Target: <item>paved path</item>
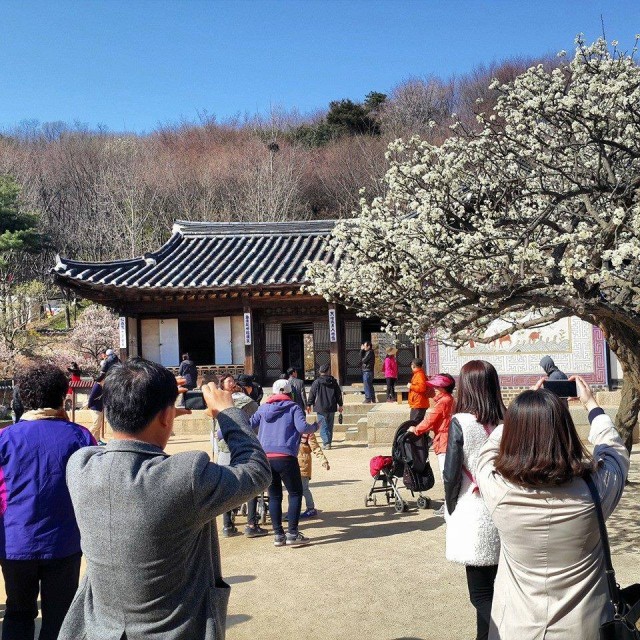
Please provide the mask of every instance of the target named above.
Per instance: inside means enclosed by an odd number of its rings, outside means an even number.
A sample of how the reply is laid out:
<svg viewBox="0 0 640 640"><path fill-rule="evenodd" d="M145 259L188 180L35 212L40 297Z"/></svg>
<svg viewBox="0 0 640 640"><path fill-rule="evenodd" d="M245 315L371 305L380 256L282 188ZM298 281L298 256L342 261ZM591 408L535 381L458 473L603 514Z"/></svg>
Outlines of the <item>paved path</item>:
<svg viewBox="0 0 640 640"><path fill-rule="evenodd" d="M417 510L413 501L411 511L397 516L391 507L364 507L364 496L371 484L367 463L373 455L388 454L388 449L374 449L352 444L338 445L327 454L331 464L330 472L315 464L312 488L321 517L301 525L301 530L314 540L307 548L274 548L271 537L250 540L239 537L221 540L223 572L233 586L229 609L227 640L345 640L361 638L376 640L456 640L474 637L474 612L468 601L464 569L444 560L444 521L430 511ZM628 584L640 575L640 520L637 515L640 501L640 448L636 445L633 455L632 482L611 522L614 561L621 584ZM197 448L209 451L209 438L172 438L168 452ZM430 493L436 508L443 493L439 481Z"/></svg>

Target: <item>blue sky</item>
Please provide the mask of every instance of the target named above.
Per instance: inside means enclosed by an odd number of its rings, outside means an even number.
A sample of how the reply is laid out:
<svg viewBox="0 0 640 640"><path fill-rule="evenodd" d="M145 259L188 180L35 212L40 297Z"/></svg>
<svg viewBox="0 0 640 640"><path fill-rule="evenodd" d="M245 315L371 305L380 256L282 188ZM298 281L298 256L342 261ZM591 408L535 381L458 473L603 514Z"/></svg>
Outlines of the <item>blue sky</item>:
<svg viewBox="0 0 640 640"><path fill-rule="evenodd" d="M0 129L8 129L24 120L81 122L93 127L102 124L114 131L149 131L159 125L196 120L200 111L224 118L236 115L266 113L272 107L295 108L304 113L326 107L330 100L344 98L360 100L371 90L387 92L404 78L434 74L444 77L469 71L478 65L518 55L532 56L572 49L575 35L583 31L590 41L601 34L600 14L604 17L607 38L631 49L635 34L640 32L640 2L636 0L345 0L45 0L0 0Z"/></svg>

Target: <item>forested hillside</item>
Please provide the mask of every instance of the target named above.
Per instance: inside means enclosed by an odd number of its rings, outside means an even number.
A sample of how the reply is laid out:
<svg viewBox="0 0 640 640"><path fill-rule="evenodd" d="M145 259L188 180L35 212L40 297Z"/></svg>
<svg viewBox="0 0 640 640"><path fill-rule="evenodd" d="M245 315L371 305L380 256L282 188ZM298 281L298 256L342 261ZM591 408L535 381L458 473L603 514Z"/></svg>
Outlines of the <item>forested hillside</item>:
<svg viewBox="0 0 640 640"><path fill-rule="evenodd" d="M345 99L332 102L325 111L308 117L274 111L267 117L240 118L220 123L213 116L202 115L200 122L163 126L145 135L121 134L62 123L24 123L0 137L0 175L10 176L20 188L19 208L38 216L38 227L47 237L45 261L32 261L41 274L51 262L53 252L80 259L101 260L134 256L158 247L168 236L174 219L219 221L234 220L267 221L348 216L356 208L362 188L372 197L383 189L381 179L386 169L385 150L391 139L418 134L435 142L447 136L451 113L456 112L473 128L477 108L487 109L495 99L488 87L491 77L509 80L533 61L516 60L490 68L482 68L462 78L445 81L435 78L409 80L396 86L388 95L372 91L361 103Z"/></svg>

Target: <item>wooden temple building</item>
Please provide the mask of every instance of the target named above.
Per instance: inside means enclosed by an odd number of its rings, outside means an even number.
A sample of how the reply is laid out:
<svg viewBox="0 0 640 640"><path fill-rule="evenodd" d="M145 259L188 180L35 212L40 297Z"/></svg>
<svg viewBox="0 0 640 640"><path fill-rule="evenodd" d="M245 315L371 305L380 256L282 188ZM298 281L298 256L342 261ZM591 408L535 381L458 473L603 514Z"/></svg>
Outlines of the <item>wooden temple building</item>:
<svg viewBox="0 0 640 640"><path fill-rule="evenodd" d="M158 250L137 258L100 263L92 263L59 258L53 272L55 280L67 292L72 290L82 297L111 308L120 315L120 348L122 357L141 356L171 367L179 365L181 353L188 352L196 364L214 369L256 374L261 383L270 383L289 367L297 368L300 378L313 379L322 363L330 363L332 372L344 385L361 380L360 347L363 340L372 340L382 353L391 338L381 330L379 320L358 318L355 313L302 290L307 280L304 263L308 260L320 260L333 265L334 257L327 243L334 221L315 221L268 223L211 223L178 221L175 225L170 239ZM410 362L416 353L424 350L424 345L400 345L398 356L401 380L406 381L410 374ZM383 378L379 367L376 378Z"/></svg>

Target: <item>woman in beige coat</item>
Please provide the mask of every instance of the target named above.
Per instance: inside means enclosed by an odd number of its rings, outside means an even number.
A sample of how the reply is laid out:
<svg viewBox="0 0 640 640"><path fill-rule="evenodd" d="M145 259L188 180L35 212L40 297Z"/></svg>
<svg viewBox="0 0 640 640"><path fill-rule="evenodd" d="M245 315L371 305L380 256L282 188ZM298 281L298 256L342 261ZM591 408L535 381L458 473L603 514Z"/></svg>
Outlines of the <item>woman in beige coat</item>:
<svg viewBox="0 0 640 640"><path fill-rule="evenodd" d="M605 519L611 514L621 497L629 466L629 456L610 419L597 404L589 388L581 378L576 378L580 399L588 410L591 427L589 439L594 446L593 460L580 441L566 403L546 390L527 391L516 398L507 411L503 428L497 427L480 454L476 470L476 478L482 495L500 535L501 550L491 615L490 640L543 640L562 639L597 640L600 623L611 617L600 536L594 504L582 474L591 471L601 498Z"/></svg>

